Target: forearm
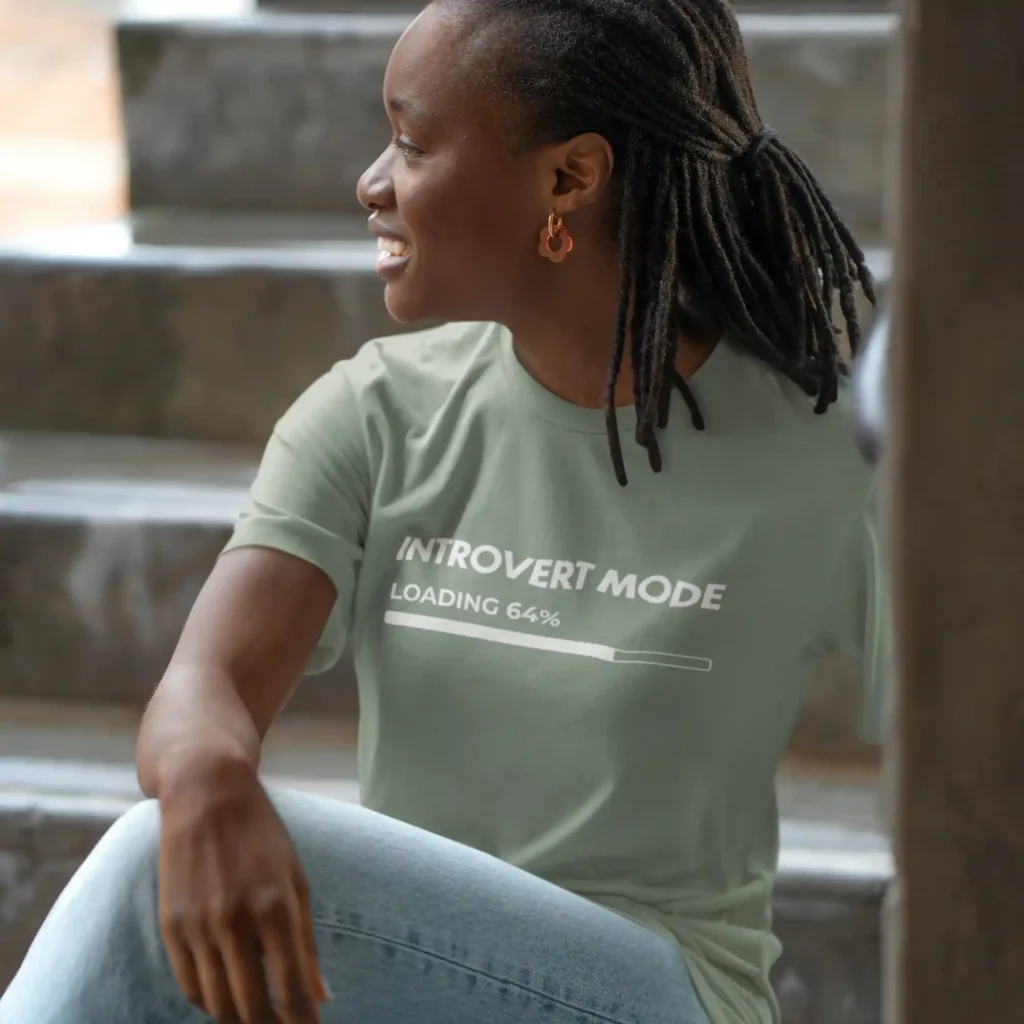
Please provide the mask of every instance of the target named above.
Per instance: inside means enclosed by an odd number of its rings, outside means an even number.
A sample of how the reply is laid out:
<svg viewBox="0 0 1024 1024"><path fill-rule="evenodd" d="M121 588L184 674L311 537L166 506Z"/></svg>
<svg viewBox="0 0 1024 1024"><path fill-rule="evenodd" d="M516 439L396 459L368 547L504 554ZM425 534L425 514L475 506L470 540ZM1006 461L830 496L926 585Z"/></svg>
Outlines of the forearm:
<svg viewBox="0 0 1024 1024"><path fill-rule="evenodd" d="M337 596L332 582L319 568L286 554L262 548L231 550L217 562L190 615L168 669L147 710L140 733L137 756L139 782L145 795L162 799L167 785L201 777L211 781L220 770L254 774L259 765L263 737L294 689L326 623Z"/></svg>
<svg viewBox="0 0 1024 1024"><path fill-rule="evenodd" d="M172 665L149 704L141 726L137 750L138 779L144 795L157 798L180 777L193 772L231 768L258 770L261 753L261 737L253 718L227 674L214 669Z"/></svg>

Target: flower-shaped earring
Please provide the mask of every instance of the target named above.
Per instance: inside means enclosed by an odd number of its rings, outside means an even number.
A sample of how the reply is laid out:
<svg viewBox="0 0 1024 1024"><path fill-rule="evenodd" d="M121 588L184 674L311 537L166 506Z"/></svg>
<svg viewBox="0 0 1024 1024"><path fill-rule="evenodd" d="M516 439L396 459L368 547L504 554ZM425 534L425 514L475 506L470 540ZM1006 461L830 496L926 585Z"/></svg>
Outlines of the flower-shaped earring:
<svg viewBox="0 0 1024 1024"><path fill-rule="evenodd" d="M563 262L573 248L574 242L565 227L562 218L553 211L550 215L546 227L541 230L539 251L541 256L555 263ZM552 248L552 243L557 239L557 248Z"/></svg>

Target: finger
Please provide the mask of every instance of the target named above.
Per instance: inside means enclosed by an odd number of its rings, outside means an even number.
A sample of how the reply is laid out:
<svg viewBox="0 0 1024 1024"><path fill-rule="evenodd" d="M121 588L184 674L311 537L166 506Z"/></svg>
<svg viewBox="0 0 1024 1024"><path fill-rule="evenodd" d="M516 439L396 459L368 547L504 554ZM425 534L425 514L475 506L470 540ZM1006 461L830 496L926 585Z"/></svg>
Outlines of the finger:
<svg viewBox="0 0 1024 1024"><path fill-rule="evenodd" d="M264 951L265 965L271 986L275 1009L285 1024L320 1024L316 994L310 975L298 901L294 899L278 902L261 915L260 939Z"/></svg>
<svg viewBox="0 0 1024 1024"><path fill-rule="evenodd" d="M172 930L164 929L164 943L171 966L173 975L182 994L189 1003L206 1012L201 986L195 961L190 950L183 940Z"/></svg>
<svg viewBox="0 0 1024 1024"><path fill-rule="evenodd" d="M251 935L244 936L234 932L229 932L219 939L220 950L233 1000L243 1024L277 1024L263 963L262 952L256 939Z"/></svg>
<svg viewBox="0 0 1024 1024"><path fill-rule="evenodd" d="M241 1019L235 1005L222 956L216 946L210 940L203 940L193 945L192 949L201 988L205 1012L219 1024L241 1024Z"/></svg>
<svg viewBox="0 0 1024 1024"><path fill-rule="evenodd" d="M308 883L304 875L300 875L296 885L305 954L314 994L318 1004L329 1002L331 998L319 968L317 951L310 899L310 893Z"/></svg>

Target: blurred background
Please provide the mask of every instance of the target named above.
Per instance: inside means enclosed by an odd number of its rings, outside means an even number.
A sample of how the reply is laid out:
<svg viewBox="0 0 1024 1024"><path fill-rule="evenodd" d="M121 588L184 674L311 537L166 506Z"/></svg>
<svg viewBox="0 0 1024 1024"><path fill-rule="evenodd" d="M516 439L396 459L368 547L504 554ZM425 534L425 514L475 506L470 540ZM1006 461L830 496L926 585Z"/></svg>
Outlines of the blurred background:
<svg viewBox="0 0 1024 1024"><path fill-rule="evenodd" d="M0 991L56 895L111 820L139 797L132 762L136 726L193 600L228 533L273 422L310 381L369 337L392 332L373 269L376 255L354 196L356 178L389 139L379 89L388 53L414 7L377 0L284 0L258 7L246 0L0 0ZM879 1024L880 904L893 869L880 796L879 755L857 743L858 679L849 665L824 664L779 776L784 839L775 924L788 949L775 978L788 1024ZM885 294L892 266L885 231L890 71L897 18L875 0L739 0L740 15L764 117L813 167L864 244ZM351 670L346 666L304 685L269 741L266 771L277 780L356 800L354 743L357 702Z"/></svg>
<svg viewBox="0 0 1024 1024"><path fill-rule="evenodd" d="M117 5L109 0L4 0L0 5L0 237L114 217L122 213L126 204L121 122L109 21Z"/></svg>

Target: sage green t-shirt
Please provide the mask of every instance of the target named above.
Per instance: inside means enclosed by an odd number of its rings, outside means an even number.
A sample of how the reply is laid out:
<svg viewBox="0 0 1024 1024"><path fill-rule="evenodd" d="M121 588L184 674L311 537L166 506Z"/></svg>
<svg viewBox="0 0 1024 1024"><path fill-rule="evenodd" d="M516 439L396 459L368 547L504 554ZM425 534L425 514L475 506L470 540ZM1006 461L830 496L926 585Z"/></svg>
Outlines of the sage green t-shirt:
<svg viewBox="0 0 1024 1024"><path fill-rule="evenodd" d="M621 488L612 471L603 412L567 404L534 381L516 360L508 331L494 324L456 324L369 343L314 384L280 420L230 546L267 545L320 566L336 584L338 601L311 667L321 671L351 647L361 694L360 779L365 806L477 848L624 914L678 941L713 1024L751 1024L779 1020L767 975L780 950L770 931L770 896L779 849L774 774L822 652L844 650L864 662L864 736L877 735L887 657L871 472L854 448L846 396L823 417L795 385L725 341L690 381L707 423L698 433L678 397L660 441L665 469L656 475L634 439L635 412L622 408L619 420L629 485Z"/></svg>

